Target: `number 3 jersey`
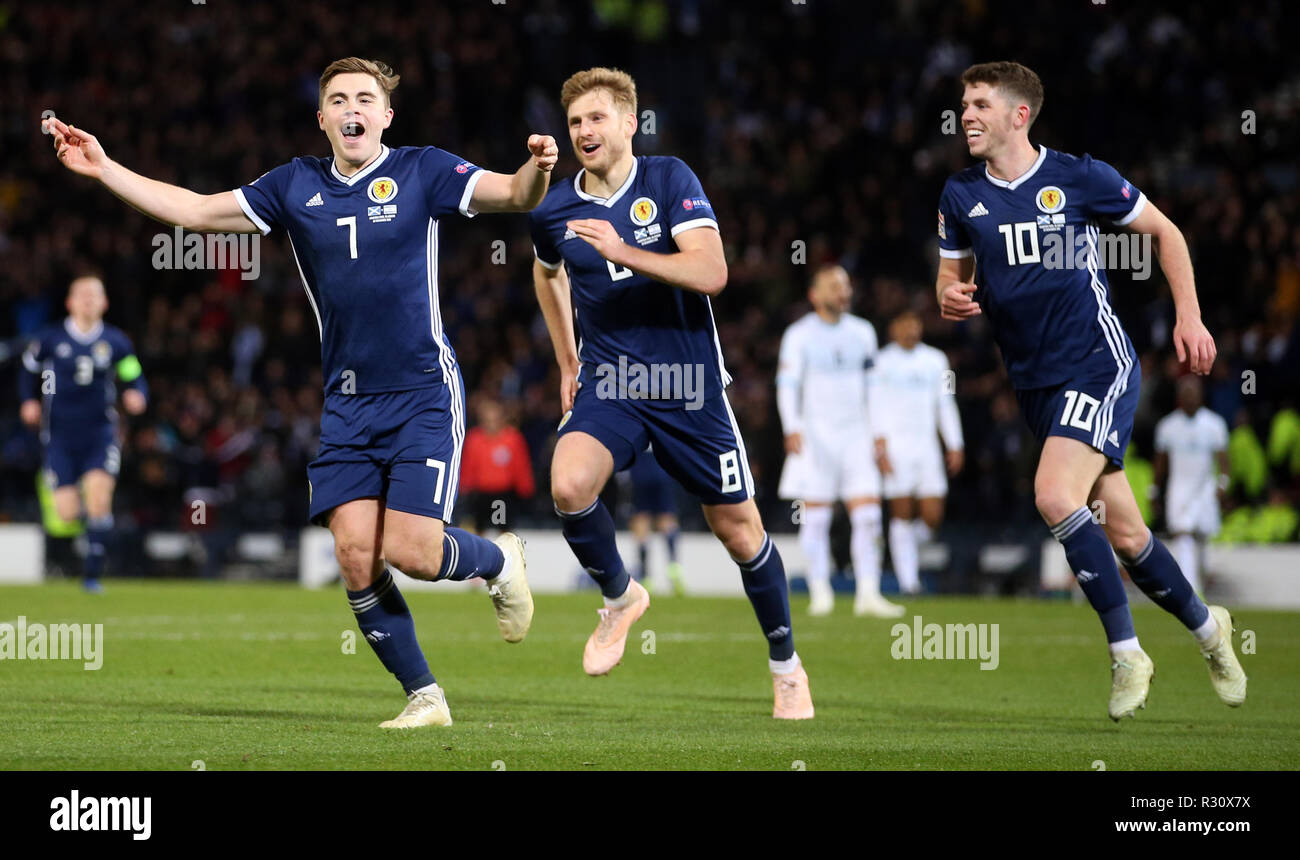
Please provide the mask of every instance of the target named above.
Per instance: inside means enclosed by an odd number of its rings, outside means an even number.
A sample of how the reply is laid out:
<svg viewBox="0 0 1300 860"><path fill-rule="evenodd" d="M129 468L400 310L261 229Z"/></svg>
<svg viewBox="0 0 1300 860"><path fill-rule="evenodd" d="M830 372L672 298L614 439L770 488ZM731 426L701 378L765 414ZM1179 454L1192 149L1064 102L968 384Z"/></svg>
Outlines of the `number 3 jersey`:
<svg viewBox="0 0 1300 860"><path fill-rule="evenodd" d="M129 337L118 328L99 322L88 332L81 332L68 317L61 325L51 325L34 337L22 357L25 372L19 376L19 395L22 400L41 398L43 404L41 436L44 443L73 441L115 431L118 417L115 407L118 381L147 395L147 387Z"/></svg>
<svg viewBox="0 0 1300 860"><path fill-rule="evenodd" d="M979 302L999 344L1011 383L1018 389L1045 388L1079 376L1094 377L1108 372L1119 382L1136 365L1136 354L1110 303L1110 290L1102 262L1102 250L1110 245L1100 234L1102 221L1119 227L1134 221L1147 205L1145 196L1108 164L1085 155L1077 157L1041 147L1037 161L1022 175L1009 182L990 176L985 165L975 165L949 178L942 192L938 212L940 257L957 260L974 254L977 262L975 301Z"/></svg>
<svg viewBox="0 0 1300 860"><path fill-rule="evenodd" d="M567 264L577 328L580 369L579 381L584 385L621 367L679 367L702 382L704 399L715 396L731 381L726 373L709 297L650 279L606 260L589 244L566 227L569 220L596 219L609 222L624 242L659 254L678 251L674 240L685 231L700 228L719 229L714 212L696 176L685 163L675 157L639 156L622 186L607 199L583 192L583 170L570 181L558 182L529 217L536 257L542 266L553 270ZM667 401L683 399L661 395L650 399Z"/></svg>
<svg viewBox="0 0 1300 860"><path fill-rule="evenodd" d="M455 354L445 334L439 304L439 218L457 212L472 218L471 199L482 169L436 147L382 147L372 163L350 177L340 173L331 158L299 157L233 192L246 216L265 234L278 226L286 233L321 336L322 366L326 393L368 394L428 388L452 381L456 375Z"/></svg>

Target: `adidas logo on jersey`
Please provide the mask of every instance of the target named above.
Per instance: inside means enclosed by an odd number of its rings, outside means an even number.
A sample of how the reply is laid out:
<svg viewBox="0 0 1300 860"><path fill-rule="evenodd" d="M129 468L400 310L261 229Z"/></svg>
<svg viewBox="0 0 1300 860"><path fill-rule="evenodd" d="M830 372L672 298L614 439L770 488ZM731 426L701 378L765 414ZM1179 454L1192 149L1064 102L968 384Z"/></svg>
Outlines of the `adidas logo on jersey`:
<svg viewBox="0 0 1300 860"><path fill-rule="evenodd" d="M305 204L307 207L320 206L324 204L320 193L318 192Z"/></svg>
<svg viewBox="0 0 1300 860"><path fill-rule="evenodd" d="M978 202L968 213L968 217L976 217L989 214L989 213L982 202Z"/></svg>

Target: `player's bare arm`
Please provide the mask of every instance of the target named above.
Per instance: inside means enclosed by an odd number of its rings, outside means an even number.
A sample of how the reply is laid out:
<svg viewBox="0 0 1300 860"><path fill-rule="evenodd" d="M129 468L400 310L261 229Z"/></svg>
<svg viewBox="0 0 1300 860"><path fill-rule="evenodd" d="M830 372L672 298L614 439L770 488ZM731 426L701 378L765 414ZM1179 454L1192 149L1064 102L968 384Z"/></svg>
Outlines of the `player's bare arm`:
<svg viewBox="0 0 1300 860"><path fill-rule="evenodd" d="M973 255L958 259L941 257L939 261L936 290L942 318L957 321L968 319L983 313L980 305L971 298L977 288L973 281L975 262Z"/></svg>
<svg viewBox="0 0 1300 860"><path fill-rule="evenodd" d="M533 276L535 290L553 345L561 374L561 388L562 412L567 412L572 408L577 386L579 365L573 321L570 286L567 273L562 265L551 270L534 259Z"/></svg>
<svg viewBox="0 0 1300 860"><path fill-rule="evenodd" d="M483 176L476 184L471 203L472 208L481 212L520 212L529 211L536 207L546 195L551 172L558 158L558 146L552 136L533 134L526 141L531 157L513 174L504 174L485 171Z"/></svg>
<svg viewBox="0 0 1300 860"><path fill-rule="evenodd" d="M118 197L142 213L166 224L200 232L255 233L260 231L243 213L232 191L205 195L139 175L110 159L95 136L82 129L67 125L54 116L43 121L43 127L51 134L57 158L64 166L76 173L98 181Z"/></svg>
<svg viewBox="0 0 1300 860"><path fill-rule="evenodd" d="M1160 266L1170 286L1176 311L1173 339L1178 361L1187 363L1191 372L1200 375L1208 375L1218 351L1213 338L1203 323L1196 293L1193 269L1186 240L1177 226L1149 200L1141 214L1126 226L1130 231L1151 235L1155 244Z"/></svg>
<svg viewBox="0 0 1300 860"><path fill-rule="evenodd" d="M709 296L717 296L726 287L728 271L719 231L705 227L684 231L675 237L678 252L666 254L657 253L626 244L608 221L596 219L577 219L565 225L595 249L608 261L660 282Z"/></svg>

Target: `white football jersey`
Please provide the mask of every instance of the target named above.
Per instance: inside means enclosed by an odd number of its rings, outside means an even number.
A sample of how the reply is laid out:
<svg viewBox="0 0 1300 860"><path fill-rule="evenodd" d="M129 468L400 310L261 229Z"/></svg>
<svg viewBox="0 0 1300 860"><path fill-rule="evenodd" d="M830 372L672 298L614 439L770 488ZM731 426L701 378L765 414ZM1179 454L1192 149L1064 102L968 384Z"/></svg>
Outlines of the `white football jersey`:
<svg viewBox="0 0 1300 860"><path fill-rule="evenodd" d="M948 360L942 351L921 343L909 351L892 342L878 352L876 364L871 376L868 397L871 426L876 436L885 438L888 451L896 454L914 449L925 450L936 446L940 434L948 450L963 449L963 437Z"/></svg>
<svg viewBox="0 0 1300 860"><path fill-rule="evenodd" d="M1179 409L1163 418L1157 425L1155 435L1155 447L1157 451L1167 453L1169 461L1169 492L1173 494L1205 489L1212 495L1216 486L1217 466L1215 462L1215 453L1227 449L1229 433L1225 420L1210 409L1202 407L1192 417Z"/></svg>
<svg viewBox="0 0 1300 860"><path fill-rule="evenodd" d="M784 433L802 433L819 439L833 439L856 433L867 443L867 374L875 361L878 345L876 333L869 321L846 313L834 324L827 322L811 311L789 327L782 338L777 376L778 405Z"/></svg>

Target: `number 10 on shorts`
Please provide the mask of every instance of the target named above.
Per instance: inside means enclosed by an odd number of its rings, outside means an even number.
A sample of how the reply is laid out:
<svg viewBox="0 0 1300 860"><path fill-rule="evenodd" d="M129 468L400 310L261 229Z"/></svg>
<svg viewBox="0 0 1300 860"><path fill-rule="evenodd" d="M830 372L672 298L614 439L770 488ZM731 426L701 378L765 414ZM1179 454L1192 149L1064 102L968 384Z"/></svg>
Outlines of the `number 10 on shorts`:
<svg viewBox="0 0 1300 860"><path fill-rule="evenodd" d="M1092 431L1093 420L1101 401L1081 392L1071 390L1064 393L1066 404L1059 422L1062 426L1069 426L1086 431Z"/></svg>

